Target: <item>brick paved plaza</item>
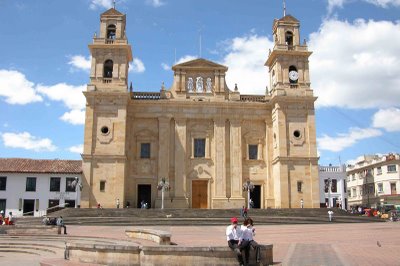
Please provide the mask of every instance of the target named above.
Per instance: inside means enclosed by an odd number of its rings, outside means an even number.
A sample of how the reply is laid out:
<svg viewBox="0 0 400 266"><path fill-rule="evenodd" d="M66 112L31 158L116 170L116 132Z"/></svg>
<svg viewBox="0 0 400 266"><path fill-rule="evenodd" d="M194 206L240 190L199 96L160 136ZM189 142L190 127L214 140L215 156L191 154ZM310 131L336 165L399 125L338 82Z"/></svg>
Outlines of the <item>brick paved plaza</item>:
<svg viewBox="0 0 400 266"><path fill-rule="evenodd" d="M267 244L271 242L274 246L274 260L276 265L400 265L400 223L388 223L339 224L295 225L262 225L256 227L256 240L260 243ZM68 237L55 237L56 240L49 238L48 243L60 249L54 254L37 256L30 254L14 254L10 252L0 252L2 263L7 263L11 265L39 265L39 261L44 258L62 258L62 248L64 239L83 239L87 237L104 241L108 239L116 239L122 243L128 240L124 231L130 226L80 226L70 225L68 229ZM172 241L181 246L220 246L226 245L225 236L225 227L221 226L167 226L156 228L172 232ZM152 242L140 240L137 244L151 245ZM40 241L35 237L30 237L30 244ZM12 241L0 240L2 246ZM78 265L75 263L70 263L66 262L58 265Z"/></svg>

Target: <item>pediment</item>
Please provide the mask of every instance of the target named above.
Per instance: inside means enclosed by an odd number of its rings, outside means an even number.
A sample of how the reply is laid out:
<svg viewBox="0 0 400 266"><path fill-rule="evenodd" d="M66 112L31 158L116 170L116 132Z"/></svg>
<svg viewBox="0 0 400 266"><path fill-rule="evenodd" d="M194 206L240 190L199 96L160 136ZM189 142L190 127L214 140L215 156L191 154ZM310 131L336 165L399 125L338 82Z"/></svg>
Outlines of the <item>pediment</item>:
<svg viewBox="0 0 400 266"><path fill-rule="evenodd" d="M228 67L225 66L202 58L198 58L200 59L197 59L181 63L173 66L172 69L175 71L179 69L183 69L181 70L188 69L201 69L220 70L227 71Z"/></svg>

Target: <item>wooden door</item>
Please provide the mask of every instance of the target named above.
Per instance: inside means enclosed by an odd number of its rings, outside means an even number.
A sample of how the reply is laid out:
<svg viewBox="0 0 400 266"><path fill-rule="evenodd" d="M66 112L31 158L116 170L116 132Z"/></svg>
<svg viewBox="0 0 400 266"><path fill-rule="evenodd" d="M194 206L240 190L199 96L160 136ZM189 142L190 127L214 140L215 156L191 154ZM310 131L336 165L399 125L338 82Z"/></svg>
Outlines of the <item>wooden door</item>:
<svg viewBox="0 0 400 266"><path fill-rule="evenodd" d="M207 194L208 188L208 181L204 180L195 180L193 181L192 182L192 208L207 209L208 205L207 206L208 192Z"/></svg>

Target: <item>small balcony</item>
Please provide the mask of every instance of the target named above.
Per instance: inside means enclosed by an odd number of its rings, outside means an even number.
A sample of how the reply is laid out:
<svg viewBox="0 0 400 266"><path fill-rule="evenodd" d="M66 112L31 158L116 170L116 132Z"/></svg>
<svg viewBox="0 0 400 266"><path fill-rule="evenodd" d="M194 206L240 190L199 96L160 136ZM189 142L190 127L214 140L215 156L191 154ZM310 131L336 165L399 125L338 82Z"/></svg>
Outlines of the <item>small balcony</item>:
<svg viewBox="0 0 400 266"><path fill-rule="evenodd" d="M112 83L112 78L103 78L103 83L106 84Z"/></svg>

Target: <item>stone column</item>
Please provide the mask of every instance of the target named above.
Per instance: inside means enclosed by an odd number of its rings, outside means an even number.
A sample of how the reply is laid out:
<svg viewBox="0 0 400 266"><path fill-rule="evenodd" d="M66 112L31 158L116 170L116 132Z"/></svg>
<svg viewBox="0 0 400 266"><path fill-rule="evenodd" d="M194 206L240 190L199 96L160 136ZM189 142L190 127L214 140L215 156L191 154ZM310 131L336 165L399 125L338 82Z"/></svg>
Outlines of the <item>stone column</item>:
<svg viewBox="0 0 400 266"><path fill-rule="evenodd" d="M230 206L239 208L244 205L244 199L242 196L242 151L241 142L242 138L241 133L241 125L240 120L230 120L230 150L231 182L231 196L230 201L232 205Z"/></svg>
<svg viewBox="0 0 400 266"><path fill-rule="evenodd" d="M177 208L181 208L188 207L186 200L186 118L175 118L175 179L175 189L174 187L175 196L173 205Z"/></svg>
<svg viewBox="0 0 400 266"><path fill-rule="evenodd" d="M214 134L215 146L214 144L215 152L215 156L214 160L215 164L215 173L214 192L215 192L213 200L213 208L222 208L226 207L227 202L226 193L226 160L225 147L226 143L225 138L225 119L220 118L215 120L214 121Z"/></svg>

